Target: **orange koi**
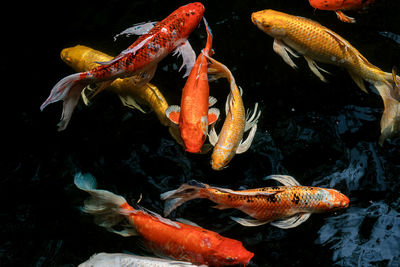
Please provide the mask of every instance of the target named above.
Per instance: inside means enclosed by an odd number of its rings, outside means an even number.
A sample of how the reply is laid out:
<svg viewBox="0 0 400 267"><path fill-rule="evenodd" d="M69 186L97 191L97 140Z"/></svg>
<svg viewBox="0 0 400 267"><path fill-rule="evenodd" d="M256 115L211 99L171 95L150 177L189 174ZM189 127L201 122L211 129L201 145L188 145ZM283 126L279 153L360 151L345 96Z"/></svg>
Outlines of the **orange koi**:
<svg viewBox="0 0 400 267"><path fill-rule="evenodd" d="M261 112L257 112L258 103L256 103L252 116L251 117L249 112L246 117L242 98L241 96L242 92L236 85L233 75L227 67L214 59L207 57L211 62L208 72L213 75L217 79L222 77L227 79L230 84L230 93L228 96L225 107L226 113L226 118L222 128L218 137L214 127L212 128L209 134L209 138L210 142L214 147L211 157L211 165L214 170L222 170L231 161L235 154L245 153L251 145L253 139L257 128L257 123ZM242 140L244 132L248 131L250 129L250 133L245 141Z"/></svg>
<svg viewBox="0 0 400 267"><path fill-rule="evenodd" d="M66 77L59 81L52 89L49 97L41 106L42 111L48 104L64 100L62 116L59 126L59 130L65 129L71 117L73 110L77 104L81 92L87 85L99 82L108 81L135 75L140 73L144 75L152 77L156 69L158 63L171 52L174 50L183 56L183 61L187 68L187 73L189 73L193 65L195 59L195 55L187 39L190 34L196 27L199 23L204 13L204 7L201 3L197 2L188 4L177 9L162 21L157 23L153 22L136 25L124 31L120 34L130 35L132 34L141 35L135 42L111 61L99 62L101 65L89 71L74 74Z"/></svg>
<svg viewBox="0 0 400 267"><path fill-rule="evenodd" d="M212 35L208 25L204 17L203 18L207 33L207 42L205 47L202 52L198 57L187 80L182 92L181 107L174 105L170 106L166 111L166 116L175 124L179 126L180 135L186 151L193 153L200 153L208 132L208 126L216 122L219 116L219 110L215 108L208 109L216 102L216 99L209 96L209 87L207 73L207 60L205 55L212 55Z"/></svg>
<svg viewBox="0 0 400 267"><path fill-rule="evenodd" d="M310 5L316 9L325 10L330 10L335 12L339 20L349 23L354 23L356 22L354 18L348 16L343 13L342 10L359 10L366 7L366 6L375 2L375 0L309 0Z"/></svg>
<svg viewBox="0 0 400 267"><path fill-rule="evenodd" d="M224 237L214 232L201 228L201 227L173 221L166 219L155 213L141 209L135 209L127 203L123 197L104 190L96 189L96 180L90 175L84 175L79 173L75 176L74 183L78 188L89 193L92 197L84 203L83 211L88 213L94 215L96 223L110 231L125 236L140 235L147 248L157 255L161 255L179 260L187 261L197 264L204 264L214 266L220 266L240 264L247 265L254 254L245 249L240 241ZM116 231L113 227L125 219L128 221L131 226L125 226L124 230Z"/></svg>
<svg viewBox="0 0 400 267"><path fill-rule="evenodd" d="M206 198L218 204L215 208L221 209L236 208L256 219L249 219L230 217L235 221L245 226L257 226L269 223L274 226L285 229L296 227L308 219L312 213L318 213L347 208L349 204L349 199L337 190L306 186L301 186L293 177L285 175L272 175L265 178L276 180L285 186L278 186L236 191L222 188L214 187L195 181L191 181L186 184L181 185L178 189L161 194L161 199L166 200L164 211L165 216L179 206L189 200L199 198Z"/></svg>
<svg viewBox="0 0 400 267"><path fill-rule="evenodd" d="M252 14L252 22L260 29L269 35L274 38L273 50L280 55L287 64L294 68L297 67L288 54L299 57L292 49L303 55L313 73L323 81L327 82L319 70L327 72L317 65L315 61L331 64L345 68L356 83L364 92L367 92L364 84L364 80L372 84L379 92L383 100L384 106L384 110L381 121L381 135L378 142L382 145L385 139L392 136L400 131L400 99L399 88L396 88L396 83L399 83L400 77L383 71L372 64L353 47L350 43L340 36L327 28L314 21L307 19L272 10L263 10Z"/></svg>

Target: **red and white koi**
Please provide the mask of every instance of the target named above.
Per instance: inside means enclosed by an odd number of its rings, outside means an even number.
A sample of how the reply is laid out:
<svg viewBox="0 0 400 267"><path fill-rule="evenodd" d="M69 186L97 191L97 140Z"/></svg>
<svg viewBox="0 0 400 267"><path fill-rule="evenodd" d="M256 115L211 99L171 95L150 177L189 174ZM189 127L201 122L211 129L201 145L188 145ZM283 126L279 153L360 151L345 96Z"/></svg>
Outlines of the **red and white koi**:
<svg viewBox="0 0 400 267"><path fill-rule="evenodd" d="M166 18L160 22L144 23L131 27L120 34L129 34L141 35L134 43L112 60L105 62L98 62L102 65L91 70L70 75L59 81L52 89L49 97L41 106L42 111L48 104L63 100L63 110L61 120L59 124L59 130L65 129L71 117L73 111L78 102L82 90L88 85L94 83L113 80L117 78L132 76L139 73L150 77L154 75L158 63L173 50L183 56L183 64L187 69L185 76L187 76L193 66L195 59L195 54L188 41L187 38L200 22L204 12L204 7L201 3L197 2L188 4L177 9Z"/></svg>
<svg viewBox="0 0 400 267"><path fill-rule="evenodd" d="M212 52L212 36L211 31L204 17L203 17L207 33L207 42L205 47L198 57L183 89L181 101L181 107L174 105L170 106L166 111L166 115L174 124L178 125L181 138L186 151L193 153L200 153L208 133L208 127L214 123L215 123L219 116L219 110L215 108L208 109L216 102L216 99L209 96L209 86L207 74L207 67L208 63L205 55L211 56Z"/></svg>

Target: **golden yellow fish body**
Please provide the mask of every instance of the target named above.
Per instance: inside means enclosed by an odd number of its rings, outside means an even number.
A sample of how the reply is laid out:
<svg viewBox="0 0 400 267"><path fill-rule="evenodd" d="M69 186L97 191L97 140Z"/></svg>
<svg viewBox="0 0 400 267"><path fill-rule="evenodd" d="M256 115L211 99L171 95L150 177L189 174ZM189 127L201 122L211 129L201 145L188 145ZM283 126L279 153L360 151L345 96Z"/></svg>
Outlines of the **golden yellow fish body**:
<svg viewBox="0 0 400 267"><path fill-rule="evenodd" d="M121 79L119 78L114 80L107 88L113 91L119 95L124 105L133 108L139 108L134 100L138 100L149 106L153 109L161 123L167 126L169 125L169 121L165 116L165 111L168 107L167 101L157 87L150 83L147 83L139 74L132 77ZM113 59L113 57L99 51L83 45L79 45L72 47L63 49L60 55L63 61L75 70L79 72L90 70L100 65L95 62L104 62Z"/></svg>
<svg viewBox="0 0 400 267"><path fill-rule="evenodd" d="M273 10L264 10L253 13L251 18L253 23L260 29L269 35L274 38L273 50L279 54L287 64L296 69L296 65L289 56L299 57L299 54L304 56L310 68L322 81L326 81L320 72L321 71L327 72L319 67L315 61L331 64L343 67L347 70L355 82L363 91L367 92L364 83L364 79L374 85L379 92L384 102L385 109L381 121L381 132L380 143L382 144L385 139L400 131L400 127L399 123L400 119L400 98L398 89L394 89L395 83L394 79L400 82L400 77L384 72L377 67L373 65L363 56L347 41L332 31L316 22L303 17L299 17Z"/></svg>

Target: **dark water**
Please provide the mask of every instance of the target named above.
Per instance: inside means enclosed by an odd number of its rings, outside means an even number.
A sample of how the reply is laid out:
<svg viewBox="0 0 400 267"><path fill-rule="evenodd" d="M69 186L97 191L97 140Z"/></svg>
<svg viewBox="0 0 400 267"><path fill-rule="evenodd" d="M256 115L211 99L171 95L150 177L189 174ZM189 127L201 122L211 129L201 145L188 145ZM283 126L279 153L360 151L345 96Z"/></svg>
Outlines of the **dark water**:
<svg viewBox="0 0 400 267"><path fill-rule="evenodd" d="M59 133L55 128L61 114L61 104L52 104L41 114L39 107L57 81L73 71L58 58L62 48L82 44L115 55L134 41L126 38L114 42L112 37L132 24L145 21L162 19L186 1L118 1L106 2L56 2L40 6L35 2L15 5L2 11L14 14L13 20L4 21L3 62L0 66L3 74L3 139L0 184L1 207L0 212L0 266L74 266L98 251L144 253L137 238L124 238L108 232L94 224L91 217L83 214L78 209L87 195L73 186L73 177L76 172L89 172L97 178L99 187L125 196L131 203L143 196L141 205L161 214L163 206L158 195L192 179L233 189L258 187L268 185L262 178L275 173L293 175L302 184L337 188L351 198L350 208L340 213L314 215L305 223L295 229L283 230L267 225L254 228L245 228L232 222L228 217L243 215L235 210L218 211L211 208L212 203L206 200L191 201L175 212L172 217L183 217L226 236L241 240L246 248L255 253L252 266L304 266L309 264L352 266L400 266L400 260L400 138L395 138L378 147L379 123L384 106L376 93L363 94L344 70L333 66L323 66L333 74L326 76L330 83L322 83L308 68L303 58L294 59L300 69L292 70L272 49L272 39L252 25L250 18L251 12L271 8L316 20L344 37L360 51L370 62L386 71L400 64L400 1L380 0L365 13L347 12L358 20L354 25L340 23L333 12L312 10L307 1L204 1L207 19L214 33L215 58L228 66L244 90L243 98L246 107L252 107L257 100L263 109L257 134L250 150L234 158L228 168L218 172L210 169L210 155L194 155L186 153L173 141L165 127L161 126L154 114L144 114L124 108L115 94L108 92L101 93L89 108L79 104L66 131ZM153 81L165 95L170 104L179 104L181 89L185 82L174 68L182 60L169 56L162 61ZM228 92L227 84L221 81L211 85L211 94L219 99L218 107L222 109ZM205 34L202 26L189 37L196 53L205 45Z"/></svg>

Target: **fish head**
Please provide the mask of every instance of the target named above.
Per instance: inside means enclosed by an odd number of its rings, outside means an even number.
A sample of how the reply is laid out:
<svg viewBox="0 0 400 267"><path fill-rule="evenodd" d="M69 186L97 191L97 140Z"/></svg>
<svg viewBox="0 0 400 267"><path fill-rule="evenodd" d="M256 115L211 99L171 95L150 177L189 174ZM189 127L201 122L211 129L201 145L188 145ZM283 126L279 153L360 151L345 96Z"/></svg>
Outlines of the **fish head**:
<svg viewBox="0 0 400 267"><path fill-rule="evenodd" d="M176 9L177 17L179 18L177 27L179 27L179 30L180 34L183 38L187 38L196 27L197 27L201 20L203 16L205 9L202 3L198 2L194 2L181 7L177 10Z"/></svg>
<svg viewBox="0 0 400 267"><path fill-rule="evenodd" d="M269 9L268 10L264 10L252 13L251 20L258 28L274 38L282 38L286 36L287 30L287 22L285 18L286 14L284 13Z"/></svg>
<svg viewBox="0 0 400 267"><path fill-rule="evenodd" d="M202 117L200 123L194 123L196 124L188 123L181 123L180 131L181 133L181 137L185 146L185 150L188 152L193 153L199 153L205 141L207 134L208 124L207 117Z"/></svg>
<svg viewBox="0 0 400 267"><path fill-rule="evenodd" d="M349 205L349 198L345 195L334 189L324 189L324 191L322 201L323 205L323 209L331 211L347 208Z"/></svg>
<svg viewBox="0 0 400 267"><path fill-rule="evenodd" d="M215 262L210 262L210 265L216 265L220 266L231 265L242 265L246 266L254 255L255 254L245 249L240 241L228 238L224 238L218 247L215 249L213 257L211 257L215 259Z"/></svg>

